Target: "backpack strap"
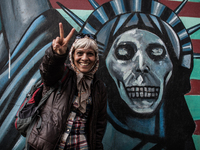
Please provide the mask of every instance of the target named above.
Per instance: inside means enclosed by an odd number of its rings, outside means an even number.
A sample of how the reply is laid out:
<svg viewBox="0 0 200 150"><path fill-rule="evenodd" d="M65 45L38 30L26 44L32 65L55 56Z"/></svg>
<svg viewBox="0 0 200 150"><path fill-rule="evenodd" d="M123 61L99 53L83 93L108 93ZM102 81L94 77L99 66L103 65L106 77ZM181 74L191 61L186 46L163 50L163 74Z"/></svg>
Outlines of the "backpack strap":
<svg viewBox="0 0 200 150"><path fill-rule="evenodd" d="M40 118L38 124L36 128L38 131L41 127L42 119L39 114L39 108L41 107L51 94L56 88L57 87L51 87L49 91L48 89L48 92L43 96L38 105L36 109L37 110L35 114L33 115L29 128L27 130L26 141L25 150L29 150L28 140L31 132L37 120L35 119L38 117Z"/></svg>
<svg viewBox="0 0 200 150"><path fill-rule="evenodd" d="M59 85L54 86L50 88L47 92L42 98L39 103L36 109L37 110L32 119L29 127L27 130L26 142L25 149L25 150L29 150L29 146L28 141L30 134L37 120L35 119L38 117L40 118L36 128L38 131L41 127L42 119L40 115L39 114L39 109L49 97L53 91L54 91L57 87L59 92L61 89L61 85L67 77L69 73L69 70L67 66L65 69L65 71L61 79L58 83ZM36 83L36 85L41 85L42 82L38 83ZM35 86L37 87L39 86Z"/></svg>

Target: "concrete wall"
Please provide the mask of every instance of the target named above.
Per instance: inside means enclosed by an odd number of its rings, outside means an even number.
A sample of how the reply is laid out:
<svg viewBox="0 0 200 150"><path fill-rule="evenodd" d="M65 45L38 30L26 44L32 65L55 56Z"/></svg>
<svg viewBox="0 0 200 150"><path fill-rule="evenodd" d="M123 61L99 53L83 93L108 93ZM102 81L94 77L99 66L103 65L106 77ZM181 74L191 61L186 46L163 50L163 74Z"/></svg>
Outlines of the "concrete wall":
<svg viewBox="0 0 200 150"><path fill-rule="evenodd" d="M186 3L179 0L174 1L162 0L158 1L148 0L98 0L90 2L86 0L59 1L51 0L1 0L0 3L0 69L0 145L1 149L22 149L26 140L16 131L14 126L15 116L27 93L31 87L40 77L38 67L44 54L46 48L51 45L51 40L59 35L58 26L59 21L63 23L66 35L73 26L77 32L91 33L96 35L99 48L100 60L100 68L97 73L107 86L108 92L108 123L103 143L106 150L137 149L162 149L168 147L168 149L200 149L200 103L199 99L200 75L199 67L200 41L200 32L199 28L200 20L200 0L190 0Z"/></svg>

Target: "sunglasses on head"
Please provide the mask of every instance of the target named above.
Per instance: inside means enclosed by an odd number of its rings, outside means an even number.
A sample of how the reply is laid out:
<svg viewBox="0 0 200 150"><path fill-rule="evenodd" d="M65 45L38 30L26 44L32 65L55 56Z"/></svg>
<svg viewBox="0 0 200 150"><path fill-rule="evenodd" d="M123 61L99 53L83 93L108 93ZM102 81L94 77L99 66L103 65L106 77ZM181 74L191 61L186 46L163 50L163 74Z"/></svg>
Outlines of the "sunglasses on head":
<svg viewBox="0 0 200 150"><path fill-rule="evenodd" d="M96 40L96 36L92 34L87 34L81 33L76 35L76 39L80 39L85 37L86 36L90 38L91 39Z"/></svg>

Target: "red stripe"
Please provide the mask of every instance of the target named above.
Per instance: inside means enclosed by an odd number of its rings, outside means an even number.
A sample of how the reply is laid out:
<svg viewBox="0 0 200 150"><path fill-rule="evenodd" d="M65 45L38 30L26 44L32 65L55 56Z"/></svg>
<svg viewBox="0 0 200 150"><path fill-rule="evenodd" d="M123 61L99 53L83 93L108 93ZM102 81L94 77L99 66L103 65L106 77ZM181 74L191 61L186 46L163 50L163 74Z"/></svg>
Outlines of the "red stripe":
<svg viewBox="0 0 200 150"><path fill-rule="evenodd" d="M183 8L178 15L178 16L193 17L200 17L200 11L199 13L200 3L198 2L187 2L185 6ZM158 1L160 2L170 8L170 9L174 10L182 3L177 1L175 1L162 0Z"/></svg>
<svg viewBox="0 0 200 150"><path fill-rule="evenodd" d="M69 73L69 69L66 75L65 75L61 81L63 83L67 77ZM66 65L65 69L66 71L67 67Z"/></svg>
<svg viewBox="0 0 200 150"><path fill-rule="evenodd" d="M200 40L198 39L192 39L192 41L193 49L194 53L200 53Z"/></svg>
<svg viewBox="0 0 200 150"><path fill-rule="evenodd" d="M199 91L200 87L200 80L191 79L190 81L191 85L191 91L186 95L200 95L200 89Z"/></svg>
<svg viewBox="0 0 200 150"><path fill-rule="evenodd" d="M26 97L24 101L17 112L16 116L18 116L18 114L20 110L23 106L27 99ZM16 117L15 124L15 128L18 129L17 124L18 117L17 119Z"/></svg>
<svg viewBox="0 0 200 150"><path fill-rule="evenodd" d="M18 129L17 124L18 117L17 119L16 117L15 124L15 128Z"/></svg>
<svg viewBox="0 0 200 150"><path fill-rule="evenodd" d="M56 2L60 2L62 4L66 7L70 9L77 9L88 10L92 10L94 9L91 5L88 0L50 0L50 2L53 8L58 9L60 8L57 4ZM187 2L186 4L178 15L180 16L193 17L200 17L200 11L199 13L200 3L198 2ZM181 2L176 1L160 0L159 2L163 3L165 5L171 9L174 10L179 6ZM96 1L100 6L105 3L111 0L96 0Z"/></svg>
<svg viewBox="0 0 200 150"><path fill-rule="evenodd" d="M70 9L75 9L90 10L94 10L94 9L91 5L88 0L50 0L50 2L53 8L57 9L60 8L58 4L55 2L60 2L62 4L66 7ZM96 1L99 5L103 5L102 4L107 2L111 0L96 0Z"/></svg>
<svg viewBox="0 0 200 150"><path fill-rule="evenodd" d="M195 122L196 126L196 128L193 134L198 135L200 135L200 120L196 120Z"/></svg>
<svg viewBox="0 0 200 150"><path fill-rule="evenodd" d="M35 103L35 99L34 99L37 93L40 89L39 87L33 94L31 98L31 99L26 103L31 104Z"/></svg>

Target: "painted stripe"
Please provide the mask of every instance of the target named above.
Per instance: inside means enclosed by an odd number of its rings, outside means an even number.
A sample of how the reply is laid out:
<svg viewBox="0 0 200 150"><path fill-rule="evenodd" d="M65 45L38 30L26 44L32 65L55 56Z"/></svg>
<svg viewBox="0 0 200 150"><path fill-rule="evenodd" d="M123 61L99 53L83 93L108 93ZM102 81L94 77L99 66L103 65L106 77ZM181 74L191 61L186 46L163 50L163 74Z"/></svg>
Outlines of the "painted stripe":
<svg viewBox="0 0 200 150"><path fill-rule="evenodd" d="M62 9L57 9L57 10L70 24L72 26L77 30L75 31L79 31L81 29L79 25L77 25L77 24L70 16L69 18L69 14L68 16ZM85 21L92 12L92 10L75 10L71 9L71 11L75 14L81 19L84 21Z"/></svg>
<svg viewBox="0 0 200 150"><path fill-rule="evenodd" d="M200 135L200 120L196 120L195 122L196 126L196 128L194 132L195 135Z"/></svg>
<svg viewBox="0 0 200 150"><path fill-rule="evenodd" d="M193 135L192 137L195 144L195 146L196 150L200 150L200 141L199 143L200 139L200 135Z"/></svg>
<svg viewBox="0 0 200 150"><path fill-rule="evenodd" d="M192 79L190 81L191 85L191 89L189 93L186 95L200 95L200 89L199 91L200 87L200 80ZM199 99L199 101L200 101L200 100Z"/></svg>
<svg viewBox="0 0 200 150"><path fill-rule="evenodd" d="M186 102L190 111L191 114L194 120L200 120L200 96L193 96L185 95Z"/></svg>
<svg viewBox="0 0 200 150"><path fill-rule="evenodd" d="M74 1L66 0L55 0L57 1L53 0L49 0L53 8L60 8L58 4L55 2L59 2L69 9L77 9L88 10L92 10L94 9L90 4L88 0L72 0ZM111 0L96 0L96 2L100 5L101 5Z"/></svg>
<svg viewBox="0 0 200 150"><path fill-rule="evenodd" d="M192 42L193 48L193 52L196 53L200 53L200 39L193 39Z"/></svg>
<svg viewBox="0 0 200 150"><path fill-rule="evenodd" d="M198 24L200 24L200 18L186 17L180 17L180 18L184 25L186 29L190 28ZM197 31L191 35L190 36L191 39L200 39L200 30Z"/></svg>
<svg viewBox="0 0 200 150"><path fill-rule="evenodd" d="M195 25L200 24L200 18L190 17L182 17L184 16L180 17L181 20L186 28L189 28Z"/></svg>
<svg viewBox="0 0 200 150"><path fill-rule="evenodd" d="M186 28L187 29L194 26L195 25L199 24L200 22L200 18L188 17L180 17L181 20ZM70 10L74 13L80 18L84 21L86 21L89 16L92 12L94 10L78 10L72 9ZM78 27L74 21L61 9L57 9L62 16L67 20L68 20L69 23L76 28L76 26ZM190 36L191 39L200 39L200 30L197 31Z"/></svg>
<svg viewBox="0 0 200 150"><path fill-rule="evenodd" d="M70 9L74 9L89 10L94 10L94 9L87 0L73 0L73 4L71 1L61 0L57 0L66 7ZM187 3L178 15L181 16L198 17L200 17L199 9L200 7L200 2L187 2ZM165 5L171 9L174 10L178 7L181 2L177 1L160 0L159 2L163 3ZM58 1L50 0L50 2L53 8L59 9L60 8L56 2ZM110 0L96 0L96 1L100 6L105 3L109 1Z"/></svg>
<svg viewBox="0 0 200 150"><path fill-rule="evenodd" d="M196 17L200 17L199 9L200 7L200 3L192 2L187 2L187 3L183 8L178 15L181 16L185 16ZM170 9L174 10L182 3L177 1L175 1L162 0L158 1L160 2L170 8Z"/></svg>
<svg viewBox="0 0 200 150"><path fill-rule="evenodd" d="M194 64L193 71L192 71L190 79L194 79L198 80L199 79L200 81L200 68L199 70L200 63L200 59L194 59Z"/></svg>
<svg viewBox="0 0 200 150"><path fill-rule="evenodd" d="M187 0L190 2L200 2L200 0ZM178 1L182 2L184 0L169 0L172 1Z"/></svg>
<svg viewBox="0 0 200 150"><path fill-rule="evenodd" d="M179 17L180 19L183 23L186 28L189 28L200 23L200 18L190 17L185 17L181 16L183 17ZM93 11L94 10L82 10L72 9L70 10L74 13L84 21L86 21L86 20ZM56 10L60 12L58 13L61 13L64 17L68 16L63 10L59 8L59 9ZM153 14L157 15L159 16L155 11Z"/></svg>
<svg viewBox="0 0 200 150"><path fill-rule="evenodd" d="M184 17L180 17L181 20L186 28L187 29L195 25L200 23L200 18ZM70 10L74 13L80 18L84 21L86 21L89 16L92 12L92 10L72 10L74 9ZM68 21L78 32L80 29L80 28L66 13L61 9L57 9L58 12L67 20L68 20ZM191 39L200 39L200 30L197 31L191 35L190 36Z"/></svg>

